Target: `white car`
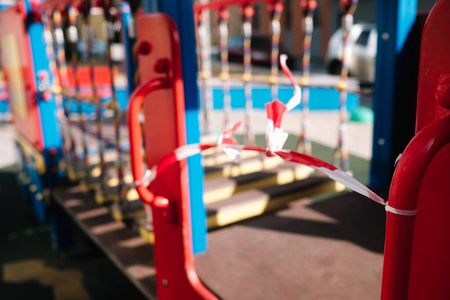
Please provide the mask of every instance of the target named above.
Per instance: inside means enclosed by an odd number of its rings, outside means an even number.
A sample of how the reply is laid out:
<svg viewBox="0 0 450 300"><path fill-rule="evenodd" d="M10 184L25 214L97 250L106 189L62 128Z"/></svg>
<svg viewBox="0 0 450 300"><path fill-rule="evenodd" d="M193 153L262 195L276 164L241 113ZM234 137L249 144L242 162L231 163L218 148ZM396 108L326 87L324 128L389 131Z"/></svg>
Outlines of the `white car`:
<svg viewBox="0 0 450 300"><path fill-rule="evenodd" d="M361 83L373 83L375 79L375 65L377 46L377 34L376 25L363 23L353 25L348 41L350 49L349 54L349 74L359 79ZM340 74L342 65L343 49L343 43L342 39L344 35L344 30L340 27L331 37L329 41L325 62L328 71L332 74Z"/></svg>

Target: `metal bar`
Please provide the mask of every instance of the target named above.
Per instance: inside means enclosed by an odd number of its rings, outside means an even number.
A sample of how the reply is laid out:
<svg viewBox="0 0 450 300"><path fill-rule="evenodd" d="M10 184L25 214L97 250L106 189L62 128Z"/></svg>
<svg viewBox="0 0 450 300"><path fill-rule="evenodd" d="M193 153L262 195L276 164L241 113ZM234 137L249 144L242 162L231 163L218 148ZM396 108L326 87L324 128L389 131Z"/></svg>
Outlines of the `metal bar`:
<svg viewBox="0 0 450 300"><path fill-rule="evenodd" d="M283 6L281 1L277 1L273 6L268 6L269 12L272 16L271 26L272 30L272 38L271 61L271 71L269 81L271 88L271 96L273 102L276 98L277 100L278 92L278 78L279 64L278 60L279 54L280 39L281 27L280 22L281 14L283 10Z"/></svg>
<svg viewBox="0 0 450 300"><path fill-rule="evenodd" d="M198 48L200 55L200 80L201 100L203 116L203 134L210 134L214 132L213 113L213 106L212 91L209 83L211 76L211 71L212 69L210 56L209 21L209 10L204 10L197 15L198 21L198 41L199 45Z"/></svg>
<svg viewBox="0 0 450 300"><path fill-rule="evenodd" d="M244 52L244 73L242 77L244 84L245 110L245 131L244 142L249 145L254 145L255 141L255 136L253 126L253 112L252 89L252 76L251 53L251 46L252 26L251 22L254 14L254 7L248 5L243 8L243 16Z"/></svg>
<svg viewBox="0 0 450 300"><path fill-rule="evenodd" d="M61 24L62 24L62 18L60 10L55 10L53 13L54 41L56 45L57 53L57 60L58 62L57 67L61 80L61 87L69 87L69 82L68 73L64 45L64 35ZM71 119L71 102L70 98L63 96L63 107L66 122L65 122L69 145L68 147L70 155L71 162L76 161L78 157L76 149L76 145L74 137L72 120ZM70 163L66 166L70 169L71 164Z"/></svg>
<svg viewBox="0 0 450 300"><path fill-rule="evenodd" d="M229 11L225 8L220 10L220 11L217 15L219 18L220 49L221 63L221 72L220 77L222 81L223 97L224 123L223 121L224 126L223 129L226 130L230 125L230 120L232 108L231 104L230 85L229 79L230 79L229 65L228 52L228 22L230 15Z"/></svg>
<svg viewBox="0 0 450 300"><path fill-rule="evenodd" d="M68 31L69 40L72 52L71 63L74 79L75 97L71 97L77 103L78 119L78 125L80 129L81 133L81 141L83 154L81 159L82 167L82 177L86 177L89 169L88 158L87 134L86 123L86 116L83 110L83 102L80 98L80 82L78 74L78 55L76 47L79 38L77 26L77 18L79 14L78 9L74 6L69 7L69 26Z"/></svg>
<svg viewBox="0 0 450 300"><path fill-rule="evenodd" d="M49 70L52 78L51 85L61 89L61 85L60 78L58 73L55 55L53 45L53 38L51 33L51 29L50 20L46 14L42 15L44 40L46 47L46 53L49 63ZM59 121L61 129L61 141L63 157L63 161L66 166L70 160L69 155L69 148L67 147L67 143L68 137L66 136L65 125L65 118L62 97L62 95L55 95L56 104L57 110L57 118Z"/></svg>
<svg viewBox="0 0 450 300"><path fill-rule="evenodd" d="M336 167L340 165L344 171L349 171L349 161L346 136L347 132L346 128L347 126L347 93L346 89L340 90L339 105L339 120L338 143L333 154L333 163ZM344 28L343 45L344 52L342 60L342 67L340 81L338 86L346 88L348 84L348 73L350 49L348 41L351 29L353 25L353 16L357 6L358 0L341 0L340 3L345 13L342 19L342 27Z"/></svg>
<svg viewBox="0 0 450 300"><path fill-rule="evenodd" d="M273 4L279 0L220 0L218 1L214 1L207 3L196 3L194 6L194 12L198 13L199 12L205 9L218 10L222 9L223 8L235 5L239 5L243 7L248 6L254 3L258 3L265 2L269 4Z"/></svg>
<svg viewBox="0 0 450 300"><path fill-rule="evenodd" d="M115 72L118 71L116 59L120 59L113 56L112 50L114 51L113 47L116 46L116 32L115 28L117 20L117 16L109 12L106 18L108 29L108 48L107 57L108 67L110 75L110 81L112 96L112 103L114 114L114 125L115 143L115 147L117 154L116 167L118 182L119 199L122 200L122 195L126 195L124 177L124 162L123 153L121 145L120 124L121 113L122 114L116 93L115 80Z"/></svg>
<svg viewBox="0 0 450 300"><path fill-rule="evenodd" d="M86 30L87 44L87 52L89 63L89 74L91 82L92 97L96 98L95 108L96 136L98 144L100 163L100 176L99 174L101 188L103 189L105 185L106 175L105 177L106 167L106 162L104 156L104 150L105 150L103 137L102 130L103 125L102 116L102 108L101 99L97 95L97 88L95 84L95 75L94 56L92 51L93 43L93 30L92 26L90 22L90 16L89 14L84 17L84 25ZM88 176L91 176L90 172Z"/></svg>
<svg viewBox="0 0 450 300"><path fill-rule="evenodd" d="M307 1L301 1L301 5L304 15L304 20L305 34L303 48L304 46L303 55L303 73L300 82L300 86L302 86L302 104L301 131L298 145L297 146L297 151L311 156L311 142L309 134L309 115L310 73L311 44L314 27L313 26L313 19L315 10L317 6L317 2L314 0L310 1L306 0Z"/></svg>

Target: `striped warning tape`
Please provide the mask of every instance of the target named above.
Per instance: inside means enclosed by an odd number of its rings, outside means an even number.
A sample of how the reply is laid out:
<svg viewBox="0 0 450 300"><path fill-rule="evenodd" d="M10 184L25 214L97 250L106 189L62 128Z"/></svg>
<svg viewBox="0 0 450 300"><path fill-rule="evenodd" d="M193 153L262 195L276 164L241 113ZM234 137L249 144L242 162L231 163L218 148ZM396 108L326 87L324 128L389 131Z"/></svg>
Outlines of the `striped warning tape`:
<svg viewBox="0 0 450 300"><path fill-rule="evenodd" d="M233 127L223 132L217 144L195 144L182 146L176 149L171 153L167 155L151 168L147 170L142 178L135 179L134 186L146 186L151 193L152 188L151 183L157 182L158 176L162 174L168 167L175 163L214 147L221 147L223 151L237 160L241 151L253 151L264 153L268 156L277 156L287 161L302 164L315 169L324 173L331 178L341 183L351 189L383 205L388 203L364 185L345 172L332 165L321 160L308 155L289 150L284 150L283 146L287 138L287 134L281 128L281 124L283 116L286 112L292 109L301 102L301 90L286 65L286 56L281 56L280 63L283 70L294 86L295 91L293 96L286 105L278 100L273 101L266 104L266 109L268 120L268 124L266 134L266 148L255 146L241 145L232 137L242 122L236 123ZM147 204L152 204L154 199L144 199Z"/></svg>

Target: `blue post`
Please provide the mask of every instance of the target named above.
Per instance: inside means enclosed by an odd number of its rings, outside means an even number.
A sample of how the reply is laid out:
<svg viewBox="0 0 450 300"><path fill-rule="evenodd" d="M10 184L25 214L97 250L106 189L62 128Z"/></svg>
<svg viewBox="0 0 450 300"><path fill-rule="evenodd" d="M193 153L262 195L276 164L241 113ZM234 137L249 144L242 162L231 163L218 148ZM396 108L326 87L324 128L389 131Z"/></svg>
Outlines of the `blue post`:
<svg viewBox="0 0 450 300"><path fill-rule="evenodd" d="M57 250L67 250L73 246L73 237L69 218L53 205L50 207L43 197L45 189L51 189L56 185L58 178L57 168L62 155L62 144L61 133L57 116L57 107L54 94L49 100L45 101L40 99L36 99L41 121L41 130L43 138L43 153L46 170L45 174L38 174L34 163L30 163L29 175L33 183L36 187L31 196L32 200L38 219L42 222L47 221L47 214L49 214L52 230L54 246ZM51 77L49 63L43 38L44 27L42 23L38 22L29 22L26 27L30 43L32 68L34 71L35 83L36 87L39 80L38 75L41 72L46 72L49 76L50 83ZM31 1L25 1L27 13L31 13Z"/></svg>
<svg viewBox="0 0 450 300"><path fill-rule="evenodd" d="M51 148L61 149L62 144L60 128L54 125L59 123L58 121L56 111L57 109L54 95L52 96L50 101L38 101L38 105L41 118L42 131L44 142L44 149L48 150ZM48 73L51 81L51 74L49 68L49 60L48 60L43 39L43 23L31 23L28 28L28 31L35 74L35 79L37 83L39 79L37 75L40 71L44 71Z"/></svg>
<svg viewBox="0 0 450 300"><path fill-rule="evenodd" d="M122 32L121 30L123 44L125 49L125 60L124 64L127 77L128 86L127 90L128 92L128 96L130 96L134 90L135 86L135 81L134 77L136 72L137 63L133 61L133 49L135 45L136 39L134 36L130 36L130 32L132 33L136 30L132 29L130 31L130 26L134 26L132 13L130 5L126 2L122 2L120 8L121 8L121 12Z"/></svg>
<svg viewBox="0 0 450 300"><path fill-rule="evenodd" d="M396 106L399 102L398 96L402 89L408 89L405 83L402 83L402 70L399 63L404 55L405 45L417 16L417 0L377 0L377 20L378 42L376 69L375 92L374 102L373 106L375 115L373 141L373 153L371 167L370 185L377 187L384 188L389 187L394 168L395 157L400 153L394 153L393 147L396 142L394 139L395 118L400 116L395 114Z"/></svg>
<svg viewBox="0 0 450 300"><path fill-rule="evenodd" d="M193 0L146 0L143 5L147 12L155 12L154 9L158 7L158 11L169 14L176 21L180 35L181 44L182 66L185 95L187 142L189 144L198 143L200 139L199 118L199 112L200 106L198 96L196 46L194 21L193 6ZM201 156L197 155L188 159L189 177L191 208L191 217L193 241L193 247L194 255L206 251L207 247L206 211L203 202L203 184L204 172L201 166Z"/></svg>

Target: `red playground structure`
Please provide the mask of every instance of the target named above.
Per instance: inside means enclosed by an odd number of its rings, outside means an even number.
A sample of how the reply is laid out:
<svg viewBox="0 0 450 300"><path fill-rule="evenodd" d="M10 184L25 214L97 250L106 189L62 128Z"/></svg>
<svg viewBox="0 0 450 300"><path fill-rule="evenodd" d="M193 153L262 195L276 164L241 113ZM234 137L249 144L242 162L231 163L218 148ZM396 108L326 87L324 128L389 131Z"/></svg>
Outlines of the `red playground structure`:
<svg viewBox="0 0 450 300"><path fill-rule="evenodd" d="M450 70L450 61L446 56L450 48L449 40L444 38L450 29L448 14L450 10L450 1L438 1L430 13L423 30L420 60L416 128L416 135L402 154L393 177L389 197L389 205L403 212L398 214L396 210L387 210L387 220L383 280L382 299L446 299L450 297L450 288L447 283L449 276L447 271L450 267L450 240L446 232L450 225L450 220L447 215L450 208L450 194L446 182L450 175L448 165L450 161L449 134L450 90L448 70Z"/></svg>
<svg viewBox="0 0 450 300"><path fill-rule="evenodd" d="M450 50L450 44L445 37L450 31L450 20L446 17L450 9L450 1L439 1L431 13L424 28L420 64L417 124L417 133L400 158L394 175L387 207L387 225L382 292L382 299L448 299L450 295L450 286L446 284L449 278L448 271L450 267L450 240L447 236L447 230L450 226L450 220L447 215L450 210L450 193L446 183L450 175L450 169L442 166L450 166L450 114L450 74L445 72L450 69L450 60L442 61ZM185 190L186 183L174 179L183 174L183 162L175 164L151 186L154 212L155 239L159 242L159 234L156 230L160 225L162 230L168 226L174 230L172 234L167 231L162 232L161 244L169 240L166 250L155 250L155 258L162 275L158 281L158 298L163 299L217 299L214 295L207 292L195 274L193 267L192 257L189 253L189 237L187 228L182 229L188 222L187 215L188 203L186 197L174 195L175 186L180 191ZM145 70L159 70L169 65L158 58L158 53L151 53L143 59L146 65L152 66ZM147 165L152 166L160 159L181 145L183 141L173 142L168 141L162 144L168 145L167 153L155 154L156 156L147 158ZM164 141L167 137L159 125L154 128L146 127L146 132L157 141ZM176 105L176 109L169 113L180 118L175 124L182 122L182 105ZM140 133L138 123L130 125L131 137L139 137ZM158 17L164 20L165 16L154 16L139 20L143 22L157 22ZM171 69L172 75L170 81L175 85L179 71ZM181 103L175 99L182 96L173 87L173 103ZM148 189L138 189L143 199L148 198ZM149 113L154 112L156 108L144 104L144 110ZM132 104L142 102L142 94L132 99ZM135 179L144 178L144 173L135 171ZM138 148L132 157L142 157L142 153ZM170 52L177 56L176 45L172 46ZM167 249L175 249L182 252L170 254ZM155 82L158 78L147 73L145 78L152 78ZM171 289L169 282L174 280L178 284ZM177 137L183 136L183 129L179 127ZM142 144L138 138L133 147ZM174 27L169 21L159 21L168 23L167 27ZM163 86L163 78L159 78L159 86ZM165 120L173 120L161 112ZM153 120L156 124L163 124L162 120ZM142 169L136 162L134 170ZM131 111L130 120L136 120ZM181 259L178 265L173 265L177 259ZM175 56L169 61L177 61ZM147 30L148 38L152 35ZM146 144L152 144L149 139Z"/></svg>
<svg viewBox="0 0 450 300"><path fill-rule="evenodd" d="M439 0L430 13L423 29L421 44L415 136L398 159L387 202L349 174L345 134L348 61L344 63L338 88L340 96L339 139L334 166L311 155L309 136L303 136L297 145L304 153L283 149L288 135L282 128L282 115L301 103L303 87L309 92L309 56L305 61L307 68L299 84L288 68L285 55L278 55L279 33L274 34L271 76L272 101L265 104L267 119L265 147L256 146L252 122L250 36L255 3L264 2L276 25L283 10L282 0L218 0L189 7L200 27L205 26L205 10L216 10L221 23L222 79L228 93L230 88L225 26L229 18L228 7L234 5L241 7L245 34L244 82L246 103L246 136L242 145L233 137L240 123L230 126L229 117L231 106L226 108L225 128L217 140L190 142L193 120L199 116L191 101L189 79L202 81L205 99L212 101L208 93L209 75L205 66L201 78L185 78L183 63L194 58L186 55L183 34L190 33L176 24L178 19L166 13L140 14L136 1L123 2L120 10L110 1L50 1L25 1L0 13L0 40L3 60L11 56L11 61L2 64L9 84L17 147L21 158L19 177L25 196L35 207L41 221L51 220L57 245L64 245L64 238L71 238L64 230L68 216L85 231L131 281L150 299L173 300L222 299L222 295L208 281L197 274L193 222L209 223L210 214L199 220L190 213L196 206L192 192L203 179L192 175L190 158L205 151L216 158L225 152L229 163L239 167L246 152L260 162L278 158L277 167L284 168L301 165L314 169L303 178L291 179L295 183L313 181L319 186L330 181L324 174L335 181L385 207L387 218L381 292L381 300L450 299L450 217L450 190L448 184L450 175L450 0ZM77 17L86 30L89 63L78 68L77 56L65 57L61 18L72 18L67 31L76 29ZM107 66L94 66L92 30L90 11L102 11L108 33ZM120 108L116 92L120 61L133 55L128 70L136 81L129 85L128 109ZM278 87L278 57L282 70L293 87L293 96L286 104L276 98ZM317 4L315 0L300 0L299 4L308 23L306 51L310 56L313 17ZM345 22L345 43L349 34L358 0L340 0ZM113 49L118 49L119 21L131 28L122 38L130 51L122 58ZM216 223L210 229L218 230L220 218L226 219L221 226L243 221L230 214L215 215ZM23 19L29 20L28 28L40 32L35 36L25 30ZM212 111L204 111L209 134ZM86 103L96 108L89 116L83 110ZM44 64L37 59L46 46L47 56ZM124 133L128 135L129 147L120 142ZM285 206L293 189L282 195ZM146 232L147 238L138 237L137 231ZM98 216L105 219L105 224L96 223ZM108 146L108 134L115 136ZM201 171L210 166L197 164ZM137 205L136 211L128 212L132 205ZM68 38L70 46L75 47L75 41ZM264 165L253 174L266 170ZM241 209L237 214L245 215L245 209ZM131 191L137 192L131 200ZM248 242L242 237L239 243ZM129 246L137 241L138 246Z"/></svg>

